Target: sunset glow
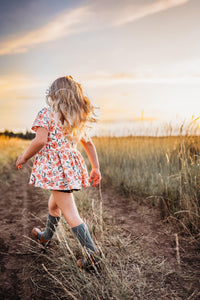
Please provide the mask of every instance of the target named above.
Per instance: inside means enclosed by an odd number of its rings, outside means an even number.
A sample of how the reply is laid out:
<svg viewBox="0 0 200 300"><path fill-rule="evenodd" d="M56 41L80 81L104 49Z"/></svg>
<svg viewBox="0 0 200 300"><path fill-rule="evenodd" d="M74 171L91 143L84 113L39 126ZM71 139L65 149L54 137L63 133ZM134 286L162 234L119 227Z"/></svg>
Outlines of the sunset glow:
<svg viewBox="0 0 200 300"><path fill-rule="evenodd" d="M152 122L177 119L177 115L181 118L199 117L200 113L200 43L199 38L200 20L199 16L200 2L196 0L145 0L93 1L89 0L69 1L52 1L42 0L30 1L21 0L17 2L1 2L0 7L0 67L0 130L9 129L15 131L29 129L39 109L45 105L45 93L51 82L60 76L71 75L79 82L92 102L101 107L101 122L117 121Z"/></svg>

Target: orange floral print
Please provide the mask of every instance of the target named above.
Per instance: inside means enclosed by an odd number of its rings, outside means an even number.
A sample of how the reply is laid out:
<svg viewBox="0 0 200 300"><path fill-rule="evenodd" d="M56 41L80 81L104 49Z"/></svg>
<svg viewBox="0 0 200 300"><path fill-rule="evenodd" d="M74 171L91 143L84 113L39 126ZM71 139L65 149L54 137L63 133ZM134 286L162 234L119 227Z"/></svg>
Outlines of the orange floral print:
<svg viewBox="0 0 200 300"><path fill-rule="evenodd" d="M47 142L43 148L36 154L30 177L29 184L46 189L62 190L79 189L86 187L90 186L88 172L83 158L81 154L73 144L73 142L64 138L62 131L62 125L60 121L56 123L54 114L49 107L43 107L38 113L32 125L31 129L36 132L38 127L43 127L48 129L48 138Z"/></svg>

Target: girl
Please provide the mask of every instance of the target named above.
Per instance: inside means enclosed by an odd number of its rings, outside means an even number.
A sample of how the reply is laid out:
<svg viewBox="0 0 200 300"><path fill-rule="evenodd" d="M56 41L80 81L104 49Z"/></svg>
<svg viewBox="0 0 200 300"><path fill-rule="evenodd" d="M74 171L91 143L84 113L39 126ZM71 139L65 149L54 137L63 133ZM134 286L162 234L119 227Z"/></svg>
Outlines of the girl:
<svg viewBox="0 0 200 300"><path fill-rule="evenodd" d="M46 97L46 102L48 106L41 109L33 123L31 129L36 132L36 136L31 143L23 155L18 158L16 164L17 169L21 168L32 156L36 154L30 177L29 184L45 189L51 190L51 193L48 204L49 212L47 219L45 231L41 232L38 228L33 228L32 234L44 247L48 245L53 236L61 216L61 212L71 228L74 235L80 242L84 250L85 257L77 261L78 268L88 268L99 263L102 254L93 241L86 225L81 218L78 212L73 195L73 190L77 191L84 187L88 187L93 180L92 186L98 185L101 179L98 158L95 147L91 139L87 135L88 124L92 122L96 122L94 107L83 93L81 85L73 80L72 76L66 76L56 79L51 85ZM89 177L86 166L81 153L77 150L76 145L80 140L89 158L92 169Z"/></svg>

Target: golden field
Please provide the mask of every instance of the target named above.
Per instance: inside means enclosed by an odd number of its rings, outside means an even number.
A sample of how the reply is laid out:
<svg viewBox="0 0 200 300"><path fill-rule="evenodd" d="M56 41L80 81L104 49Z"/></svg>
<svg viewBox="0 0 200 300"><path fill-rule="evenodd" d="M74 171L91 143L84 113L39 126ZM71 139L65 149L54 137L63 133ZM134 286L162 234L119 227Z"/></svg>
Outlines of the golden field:
<svg viewBox="0 0 200 300"><path fill-rule="evenodd" d="M1 137L0 135L0 172L1 172L3 167L9 166L9 162L10 163L17 158L18 155L22 155L20 154L23 153L30 143L30 141L26 141L18 138L10 138L6 136L2 135Z"/></svg>
<svg viewBox="0 0 200 300"><path fill-rule="evenodd" d="M149 233L145 236L141 235L143 223L136 221L137 214L131 207L136 195L144 208L145 202L149 205L159 207L162 217L166 220L177 220L172 226L183 229L185 233L196 234L199 224L199 137L174 137L156 138L150 137L92 138L98 153L102 176L101 190L97 188L81 191L74 194L80 215L86 223L94 240L106 255L102 258L103 268L92 273L87 273L79 270L76 266L76 257L81 255L80 247L74 239L69 226L63 218L54 237L51 248L45 250L30 238L31 229L36 225L45 228L49 191L29 186L28 182L32 164L32 159L17 172L15 165L16 158L26 149L30 142L15 138L9 138L0 136L0 170L2 190L0 197L3 209L3 214L8 216L2 228L3 237L6 232L2 250L2 261L6 266L8 254L13 263L12 267L4 270L5 275L10 285L9 292L12 296L20 290L14 286L12 273L15 269L17 275L14 280L20 287L24 286L24 290L31 289L30 295L40 299L125 299L179 299L188 298L192 295L198 295L198 278L196 269L192 265L181 262L182 270L174 252L170 254L174 246L174 238L171 231L167 237L164 228L159 237L163 244L158 251L158 255L149 255L147 249L159 246L157 239L157 231L161 230L159 220L155 218L147 224ZM124 217L128 219L128 214L132 212L131 227L122 227L120 221L118 225L111 215L102 211L102 201L108 205L110 198L103 191L111 187L115 189L115 193L111 193L117 206L127 206L120 203L124 198L130 210L124 213ZM140 217L146 219L155 216L149 213L148 208L140 211ZM90 171L89 162L80 144L78 149L82 152ZM190 251L192 261L197 261L196 253ZM10 247L14 248L11 254L3 252ZM153 233L151 222L157 222ZM132 226L135 230L133 235L129 231ZM166 249L169 261L163 255ZM155 244L151 236L155 236ZM100 190L104 195L102 200ZM123 215L117 220L123 220ZM184 241L180 240L183 248ZM115 211L112 206L110 212ZM162 227L168 226L165 222ZM185 256L189 254L185 250ZM15 235L19 231L19 236Z"/></svg>
<svg viewBox="0 0 200 300"><path fill-rule="evenodd" d="M199 150L200 144L200 137L196 136L178 136L174 137L126 137L114 138L107 137L94 139L98 154L103 178L103 182L113 185L119 193L123 193L128 196L137 195L142 197L144 201L150 202L152 205L158 204L161 209L162 216L174 219L179 220L186 230L195 232L198 231L200 222L200 206L199 202L200 194L199 190L200 184L200 154Z"/></svg>
<svg viewBox="0 0 200 300"><path fill-rule="evenodd" d="M112 137L93 138L99 158L103 184L112 185L117 192L124 194L130 198L133 195L141 196L143 200L154 205L159 205L163 218L175 219L183 225L186 230L193 232L198 231L200 220L200 207L199 200L200 194L199 190L200 184L200 137L196 136L170 136L168 137L122 137L118 138ZM2 136L0 138L0 172L2 173L3 169L8 168L11 162L26 149L30 142L21 139ZM77 146L82 152L89 170L90 170L90 163L81 146Z"/></svg>

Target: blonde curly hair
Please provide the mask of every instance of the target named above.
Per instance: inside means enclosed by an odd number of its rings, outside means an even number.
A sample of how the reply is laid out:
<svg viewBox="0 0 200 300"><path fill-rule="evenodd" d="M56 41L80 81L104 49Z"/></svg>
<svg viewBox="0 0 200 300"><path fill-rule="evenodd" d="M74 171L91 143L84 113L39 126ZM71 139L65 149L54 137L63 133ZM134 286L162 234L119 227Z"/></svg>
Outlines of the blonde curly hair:
<svg viewBox="0 0 200 300"><path fill-rule="evenodd" d="M81 85L75 81L72 76L65 76L57 79L52 83L50 87L47 91L46 98L46 102L55 113L56 119L61 121L61 123L63 126L63 134L72 137L77 136L86 140L88 139L87 133L88 129L92 127L91 123L97 122L97 115L94 110L99 108L99 107L92 105L88 97L84 95Z"/></svg>

